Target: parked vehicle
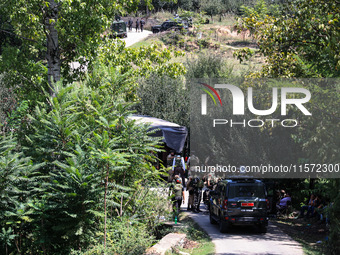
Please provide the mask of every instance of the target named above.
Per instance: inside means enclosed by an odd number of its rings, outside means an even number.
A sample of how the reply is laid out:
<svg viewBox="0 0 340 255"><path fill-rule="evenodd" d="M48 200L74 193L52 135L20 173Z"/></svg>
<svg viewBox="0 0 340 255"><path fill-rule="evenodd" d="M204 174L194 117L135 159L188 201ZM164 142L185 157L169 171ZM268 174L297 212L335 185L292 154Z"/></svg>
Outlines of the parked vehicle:
<svg viewBox="0 0 340 255"><path fill-rule="evenodd" d="M111 27L112 33L112 37L114 38L119 37L124 38L122 37L127 37L127 28L126 23L122 20L116 20L112 23Z"/></svg>
<svg viewBox="0 0 340 255"><path fill-rule="evenodd" d="M162 25L160 25L152 26L152 31L153 33L157 33L172 30L179 31L181 30L188 29L188 26L183 23L181 19L171 19L173 20L169 20L162 23Z"/></svg>
<svg viewBox="0 0 340 255"><path fill-rule="evenodd" d="M219 181L216 187L213 191L210 191L210 198L209 215L211 224L219 223L219 228L221 233L227 232L232 225L252 225L257 226L259 231L263 233L267 232L268 220L267 211L269 207L269 202L267 198L267 194L265 185L262 181L253 179L235 179L231 180L223 180Z"/></svg>

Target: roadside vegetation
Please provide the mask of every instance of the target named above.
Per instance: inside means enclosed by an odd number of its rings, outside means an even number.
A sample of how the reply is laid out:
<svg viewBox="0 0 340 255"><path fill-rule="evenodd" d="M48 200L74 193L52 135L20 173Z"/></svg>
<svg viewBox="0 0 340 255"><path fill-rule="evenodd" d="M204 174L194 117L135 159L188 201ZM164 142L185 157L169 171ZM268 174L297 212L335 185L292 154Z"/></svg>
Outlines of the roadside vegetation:
<svg viewBox="0 0 340 255"><path fill-rule="evenodd" d="M141 254L163 236L162 221L169 218L169 200L161 177L165 170L154 168L155 152L162 151L162 144L148 135L148 126L139 126L127 119L128 115L135 112L160 118L190 127L189 116L190 99L186 81L192 78L224 78L241 80L248 84L250 78L339 78L340 73L339 40L339 5L337 1L317 1L298 0L283 4L279 1L250 0L176 1L107 1L95 4L87 1L46 1L18 1L0 2L0 185L0 254ZM282 141L296 144L297 151L284 153L287 158L310 162L339 164L340 147L339 128L339 82L333 79L327 85L316 83L309 87L313 97L311 104L313 118L294 133L287 133L279 129L267 129L247 133L243 140L238 132L231 135L238 141L231 142L230 153L239 146L252 147L251 138L264 139L272 146L282 146ZM328 240L314 253L340 254L340 179L320 179L275 180L279 188L283 188L293 194L293 206L297 211L313 191L335 203L326 210L332 222L324 233ZM188 33L168 32L157 34L129 48L105 34L115 15L148 17L148 25L157 24L172 17L174 12L194 17L194 24ZM192 254L213 254L213 246L209 239L190 219L183 218L190 241L199 243L183 250ZM306 245L315 241L300 234L299 222L284 220L277 224L291 227L288 233L302 240ZM72 70L70 62L80 62L80 68ZM249 157L256 158L256 154L250 152ZM258 152L267 148L254 148ZM235 161L240 153L235 153Z"/></svg>
<svg viewBox="0 0 340 255"><path fill-rule="evenodd" d="M325 223L322 223L313 219L308 220L300 219L299 220L295 219L291 219L287 218L289 219L285 219L271 220L275 225L279 226L282 231L290 236L295 240L301 244L305 255L309 255L326 254L329 252L327 250L329 231Z"/></svg>
<svg viewBox="0 0 340 255"><path fill-rule="evenodd" d="M183 247L175 247L170 251L167 252L166 255L170 255L181 254L180 252L187 253L193 255L210 255L214 254L215 250L214 244L212 243L211 239L205 231L195 222L186 214L182 213L184 214L180 214L180 220L181 226L177 228L176 232L181 233L186 233L186 240Z"/></svg>

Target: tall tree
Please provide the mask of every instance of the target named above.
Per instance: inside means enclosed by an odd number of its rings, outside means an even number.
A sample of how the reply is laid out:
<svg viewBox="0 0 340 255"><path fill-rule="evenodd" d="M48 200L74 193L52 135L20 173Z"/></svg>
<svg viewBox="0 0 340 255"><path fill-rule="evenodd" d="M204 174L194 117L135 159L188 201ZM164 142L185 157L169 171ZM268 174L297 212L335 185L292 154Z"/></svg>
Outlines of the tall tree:
<svg viewBox="0 0 340 255"><path fill-rule="evenodd" d="M201 10L205 12L206 14L210 16L213 21L213 16L216 15L220 14L223 9L223 4L222 0L202 0L201 3Z"/></svg>
<svg viewBox="0 0 340 255"><path fill-rule="evenodd" d="M55 92L52 84L53 84L59 81L61 75L60 70L60 58L58 38L58 32L56 28L56 22L58 22L58 16L59 12L57 3L53 0L49 0L47 6L49 7L45 13L45 19L44 23L45 27L45 32L47 39L47 46L46 57L48 64L48 82L50 86L50 94L55 96Z"/></svg>

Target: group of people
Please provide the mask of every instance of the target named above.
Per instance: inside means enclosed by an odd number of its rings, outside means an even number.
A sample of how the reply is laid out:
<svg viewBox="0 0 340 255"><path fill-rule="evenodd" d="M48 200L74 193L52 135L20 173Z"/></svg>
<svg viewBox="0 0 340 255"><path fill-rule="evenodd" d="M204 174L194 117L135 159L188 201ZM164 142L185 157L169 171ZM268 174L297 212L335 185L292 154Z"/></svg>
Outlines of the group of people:
<svg viewBox="0 0 340 255"><path fill-rule="evenodd" d="M130 18L129 19L127 23L129 30L131 33L133 26L134 23L135 25L136 32L139 32L139 28L142 33L144 28L145 23L146 23L144 19L142 17L139 21L138 17L135 22Z"/></svg>
<svg viewBox="0 0 340 255"><path fill-rule="evenodd" d="M167 166L169 170L168 182L170 183L170 196L172 197L173 209L176 218L180 210L181 204L185 202L185 195L184 190L188 191L188 202L187 211L200 212L200 203L202 199L202 192L203 194L203 199L204 203L206 197L207 199L209 190L213 189L217 181L211 175L200 178L191 176L187 176L190 163L190 157L185 159L179 155L175 155L175 151L171 151L167 158ZM203 192L204 186L208 188Z"/></svg>
<svg viewBox="0 0 340 255"><path fill-rule="evenodd" d="M300 211L298 218L309 218L316 217L322 221L326 220L327 225L329 222L329 217L327 212L327 208L333 204L331 202L328 206L325 202L321 197L320 195L312 194L311 195L307 204L301 206ZM278 212L279 211L286 210L291 203L291 196L287 191L287 193L283 191L283 197L281 198L276 206Z"/></svg>
<svg viewBox="0 0 340 255"><path fill-rule="evenodd" d="M186 189L188 192L188 202L187 211L200 212L200 204L202 197L202 192L204 185L204 181L197 177L194 178L190 176L186 185ZM175 175L170 185L170 196L172 197L173 211L175 215L175 218L177 218L180 211L181 205L185 203L185 187L183 184L182 179L179 175Z"/></svg>
<svg viewBox="0 0 340 255"><path fill-rule="evenodd" d="M324 219L328 225L329 222L329 216L327 210L328 207L332 205L332 203L331 202L328 206L325 202L321 197L320 195L316 194L311 194L310 198L307 205L303 205L300 210L300 213L299 218L310 218L315 216L319 218L322 222Z"/></svg>
<svg viewBox="0 0 340 255"><path fill-rule="evenodd" d="M189 192L188 205L187 210L189 211L200 212L200 204L202 196L202 190L204 186L204 184L203 180L198 178L199 177L194 178L190 176L188 181L187 184L187 191Z"/></svg>

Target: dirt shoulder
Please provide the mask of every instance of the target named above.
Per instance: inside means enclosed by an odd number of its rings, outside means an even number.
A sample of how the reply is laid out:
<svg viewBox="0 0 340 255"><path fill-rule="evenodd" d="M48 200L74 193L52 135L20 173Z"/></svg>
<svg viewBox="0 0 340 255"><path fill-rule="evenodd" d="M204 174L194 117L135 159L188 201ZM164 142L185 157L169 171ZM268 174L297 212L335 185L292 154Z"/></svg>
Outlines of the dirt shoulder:
<svg viewBox="0 0 340 255"><path fill-rule="evenodd" d="M326 247L328 238L329 230L327 226L323 223L313 218L311 219L278 219L272 220L272 223L280 228L283 232L287 234L295 240L299 242L303 247L305 254L314 254L312 255L320 254L324 254Z"/></svg>

